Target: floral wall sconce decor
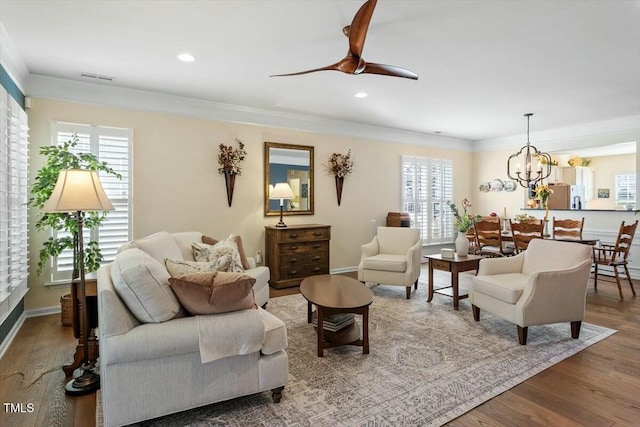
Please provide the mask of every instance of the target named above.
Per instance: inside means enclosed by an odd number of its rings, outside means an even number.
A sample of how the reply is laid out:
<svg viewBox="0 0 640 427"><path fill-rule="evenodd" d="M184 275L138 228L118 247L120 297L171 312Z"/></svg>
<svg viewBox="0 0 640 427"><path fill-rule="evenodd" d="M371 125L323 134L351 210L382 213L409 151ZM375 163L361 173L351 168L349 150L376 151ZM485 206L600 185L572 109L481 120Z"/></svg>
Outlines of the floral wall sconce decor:
<svg viewBox="0 0 640 427"><path fill-rule="evenodd" d="M242 171L241 164L247 154L244 149L244 145L237 137L235 140L238 145L238 149L235 149L231 146L226 146L220 143L219 147L218 162L220 166L217 171L221 174L224 175L226 187L228 206L231 206L232 202L235 180L236 175L241 175Z"/></svg>
<svg viewBox="0 0 640 427"><path fill-rule="evenodd" d="M338 206L340 206L343 186L345 177L353 172L353 167L355 162L351 157L351 150L349 149L346 155L339 153L334 153L330 156L327 167L329 171L335 178L336 189Z"/></svg>

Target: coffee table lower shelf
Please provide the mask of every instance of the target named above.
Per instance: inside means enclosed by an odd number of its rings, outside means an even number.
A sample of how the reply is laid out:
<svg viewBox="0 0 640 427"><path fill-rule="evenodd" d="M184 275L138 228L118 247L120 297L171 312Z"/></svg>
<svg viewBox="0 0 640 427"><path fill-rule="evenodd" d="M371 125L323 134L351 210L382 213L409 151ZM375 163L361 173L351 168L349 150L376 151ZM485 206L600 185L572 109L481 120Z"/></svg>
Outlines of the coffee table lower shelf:
<svg viewBox="0 0 640 427"><path fill-rule="evenodd" d="M337 331L330 331L324 328L323 335L323 346L325 349L345 345L350 345L363 346L363 342L361 338L360 328L358 324L354 319L352 323ZM313 323L317 322L317 311L313 311L312 320L313 318ZM314 326L315 330L317 334L317 326Z"/></svg>

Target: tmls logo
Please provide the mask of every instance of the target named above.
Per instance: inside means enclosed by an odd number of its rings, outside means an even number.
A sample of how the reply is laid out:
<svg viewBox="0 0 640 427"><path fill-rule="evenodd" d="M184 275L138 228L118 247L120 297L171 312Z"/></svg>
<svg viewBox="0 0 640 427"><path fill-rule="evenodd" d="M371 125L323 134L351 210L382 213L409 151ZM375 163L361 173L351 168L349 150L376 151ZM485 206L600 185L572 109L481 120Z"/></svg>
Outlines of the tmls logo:
<svg viewBox="0 0 640 427"><path fill-rule="evenodd" d="M34 403L29 403L24 404L22 403L8 403L4 402L3 405L5 413L33 413L35 410Z"/></svg>

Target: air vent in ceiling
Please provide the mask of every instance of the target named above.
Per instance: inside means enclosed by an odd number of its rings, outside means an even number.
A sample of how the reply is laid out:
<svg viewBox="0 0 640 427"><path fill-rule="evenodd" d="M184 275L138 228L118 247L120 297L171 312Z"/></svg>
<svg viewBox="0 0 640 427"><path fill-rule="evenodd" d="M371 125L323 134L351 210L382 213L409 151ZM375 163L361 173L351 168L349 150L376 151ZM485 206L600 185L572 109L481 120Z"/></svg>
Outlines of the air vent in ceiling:
<svg viewBox="0 0 640 427"><path fill-rule="evenodd" d="M105 82L115 82L115 77L101 75L90 73L81 73L80 76L83 79L91 80L95 80Z"/></svg>

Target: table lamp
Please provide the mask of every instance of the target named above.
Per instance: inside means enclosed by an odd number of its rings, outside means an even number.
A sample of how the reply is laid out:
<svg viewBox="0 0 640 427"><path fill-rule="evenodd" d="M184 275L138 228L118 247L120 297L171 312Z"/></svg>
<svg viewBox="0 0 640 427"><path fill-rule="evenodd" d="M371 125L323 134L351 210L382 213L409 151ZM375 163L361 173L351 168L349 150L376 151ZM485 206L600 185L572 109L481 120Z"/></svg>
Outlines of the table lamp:
<svg viewBox="0 0 640 427"><path fill-rule="evenodd" d="M52 194L43 207L44 212L51 213L72 213L76 217L78 228L74 236L73 284L79 279L79 299L82 307L81 326L83 353L82 374L67 383L65 389L68 395L82 395L91 393L100 388L100 377L93 371L94 363L90 362L88 345L90 329L89 322L89 314L87 308L83 242L83 226L84 212L104 211L113 210L113 206L107 197L100 182L96 171L77 169L61 170Z"/></svg>
<svg viewBox="0 0 640 427"><path fill-rule="evenodd" d="M283 220L283 208L285 199L291 199L296 198L291 188L288 183L276 183L272 191L271 189L269 199L280 199L280 219L276 227L282 228L287 227Z"/></svg>

